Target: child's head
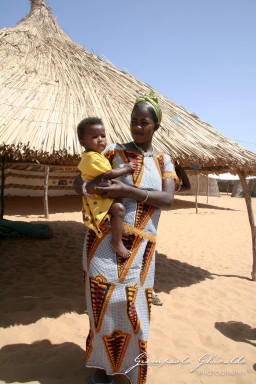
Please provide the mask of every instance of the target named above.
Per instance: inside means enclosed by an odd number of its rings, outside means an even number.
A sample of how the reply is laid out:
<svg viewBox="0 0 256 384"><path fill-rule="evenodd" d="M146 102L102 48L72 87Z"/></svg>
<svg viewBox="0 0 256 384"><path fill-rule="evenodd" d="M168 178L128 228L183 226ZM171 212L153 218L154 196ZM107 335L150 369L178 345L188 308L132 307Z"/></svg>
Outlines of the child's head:
<svg viewBox="0 0 256 384"><path fill-rule="evenodd" d="M103 123L101 119L97 117L90 117L84 119L78 124L77 129L78 138L82 146L88 151L94 151L100 153L105 149L106 145L106 136L105 129Z"/></svg>

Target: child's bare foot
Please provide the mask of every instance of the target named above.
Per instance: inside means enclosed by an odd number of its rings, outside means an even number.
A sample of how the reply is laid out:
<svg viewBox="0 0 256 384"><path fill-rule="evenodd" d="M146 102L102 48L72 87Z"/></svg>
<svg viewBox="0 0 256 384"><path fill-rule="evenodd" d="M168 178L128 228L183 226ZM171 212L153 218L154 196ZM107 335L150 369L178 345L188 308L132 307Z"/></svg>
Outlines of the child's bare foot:
<svg viewBox="0 0 256 384"><path fill-rule="evenodd" d="M116 243L111 242L110 244L112 249L118 254L122 257L125 258L129 258L131 254L131 252L126 248L122 242L121 240L120 242Z"/></svg>

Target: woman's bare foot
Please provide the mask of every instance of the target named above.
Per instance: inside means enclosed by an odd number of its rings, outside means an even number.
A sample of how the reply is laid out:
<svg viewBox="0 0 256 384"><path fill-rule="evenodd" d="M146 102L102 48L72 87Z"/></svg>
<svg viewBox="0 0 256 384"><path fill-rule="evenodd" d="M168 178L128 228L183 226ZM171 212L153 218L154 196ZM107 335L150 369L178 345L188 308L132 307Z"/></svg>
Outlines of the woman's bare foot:
<svg viewBox="0 0 256 384"><path fill-rule="evenodd" d="M118 254L122 257L125 258L129 258L131 254L131 253L124 245L121 240L119 243L114 243L113 240L110 244L112 249Z"/></svg>

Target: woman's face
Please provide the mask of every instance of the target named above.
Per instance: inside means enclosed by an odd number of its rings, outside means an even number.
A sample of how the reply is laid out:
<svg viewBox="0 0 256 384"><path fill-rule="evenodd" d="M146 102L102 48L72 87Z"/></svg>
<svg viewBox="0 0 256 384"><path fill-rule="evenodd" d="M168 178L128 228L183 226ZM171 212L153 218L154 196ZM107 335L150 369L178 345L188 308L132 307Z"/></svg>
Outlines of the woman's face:
<svg viewBox="0 0 256 384"><path fill-rule="evenodd" d="M155 131L158 129L159 125L154 122L152 115L146 104L141 103L136 107L131 116L130 128L132 137L135 143L139 145L145 144L151 142Z"/></svg>

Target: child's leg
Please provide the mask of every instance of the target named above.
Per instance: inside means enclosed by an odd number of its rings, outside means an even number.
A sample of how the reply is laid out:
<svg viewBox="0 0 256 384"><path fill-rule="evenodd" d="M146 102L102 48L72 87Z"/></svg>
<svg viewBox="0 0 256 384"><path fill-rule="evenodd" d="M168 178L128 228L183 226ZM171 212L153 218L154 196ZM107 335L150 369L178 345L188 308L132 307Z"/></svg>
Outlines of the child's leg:
<svg viewBox="0 0 256 384"><path fill-rule="evenodd" d="M125 207L119 202L114 202L111 206L109 210L111 217L110 221L112 230L112 236L111 247L121 256L127 259L130 255L130 253L124 245L122 241L122 226L123 220L125 213Z"/></svg>

